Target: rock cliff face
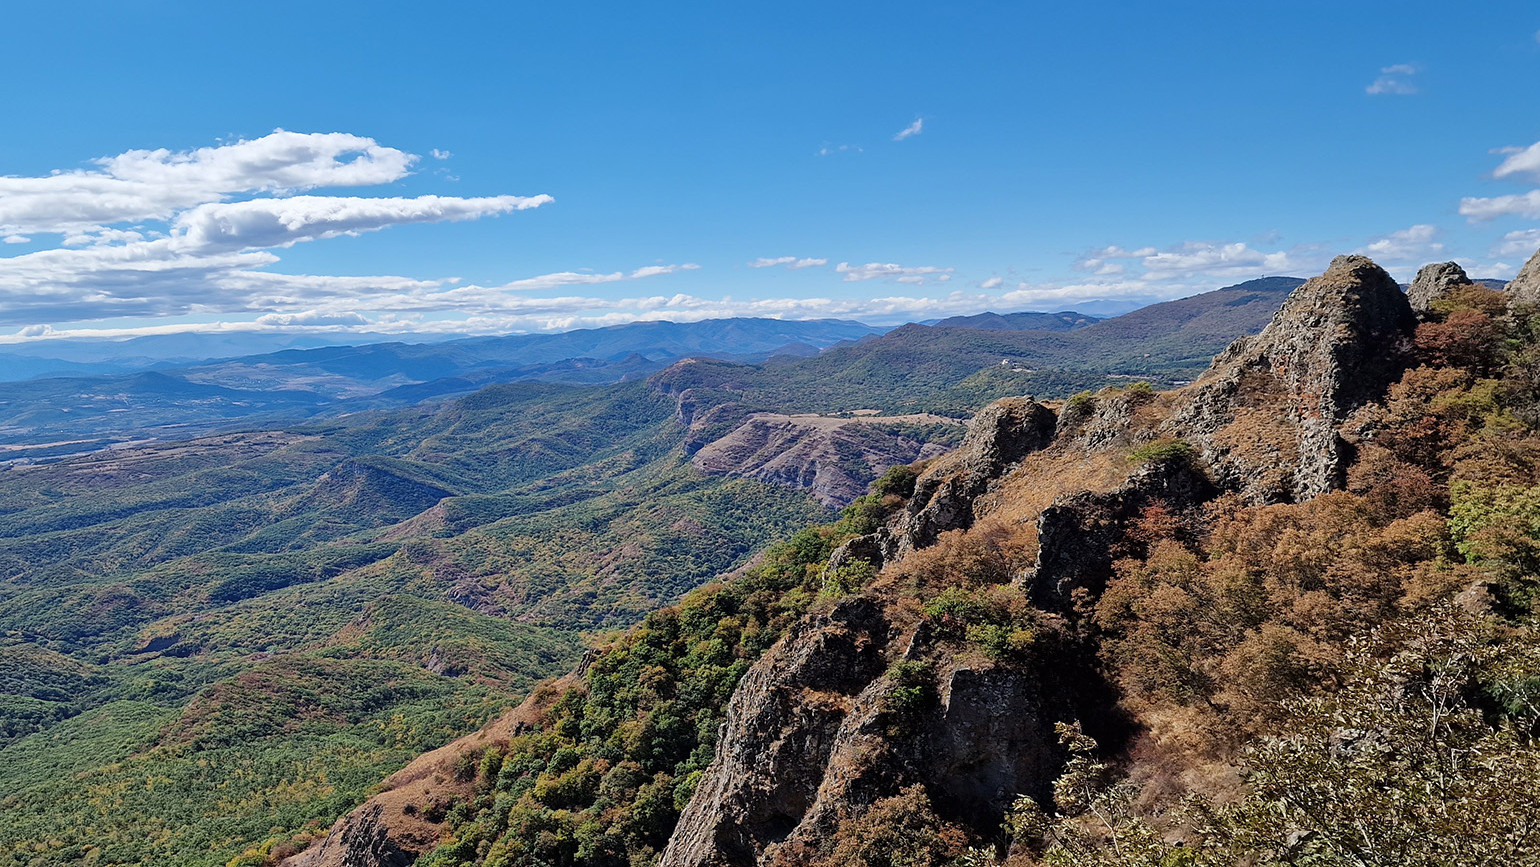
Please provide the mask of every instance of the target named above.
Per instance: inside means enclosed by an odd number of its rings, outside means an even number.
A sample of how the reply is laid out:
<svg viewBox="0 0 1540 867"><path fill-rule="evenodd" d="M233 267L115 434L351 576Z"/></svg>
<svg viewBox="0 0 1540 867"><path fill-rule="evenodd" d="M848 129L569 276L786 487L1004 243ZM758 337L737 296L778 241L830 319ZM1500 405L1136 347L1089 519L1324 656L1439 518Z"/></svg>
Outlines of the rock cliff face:
<svg viewBox="0 0 1540 867"><path fill-rule="evenodd" d="M941 532L971 526L974 519L973 504L1005 469L1032 452L1042 449L1053 440L1056 419L1053 412L1041 404L1026 398L1008 398L989 405L975 417L961 446L953 453L929 468L918 478L899 535L908 547L924 547L932 543Z"/></svg>
<svg viewBox="0 0 1540 867"><path fill-rule="evenodd" d="M923 630L899 630L886 618L880 600L858 597L841 602L828 614L807 618L745 676L731 702L716 757L681 818L658 867L731 867L799 863L835 833L843 821L909 785L919 784L935 792L948 817L987 834L1000 813L1021 793L1042 797L1063 759L1053 735L1053 722L1073 711L1052 680L1011 670L958 664L943 672L936 703L895 724L892 698L897 688L890 663L922 654L930 640Z"/></svg>
<svg viewBox="0 0 1540 867"><path fill-rule="evenodd" d="M1509 296L1509 304L1540 304L1540 251L1537 251L1527 262L1513 281L1507 284L1506 290Z"/></svg>
<svg viewBox="0 0 1540 867"><path fill-rule="evenodd" d="M1455 262L1428 264L1420 269L1407 292L1408 301L1414 312L1424 315L1430 308L1432 303L1454 289L1474 285L1463 269Z"/></svg>
<svg viewBox="0 0 1540 867"><path fill-rule="evenodd" d="M1382 395L1405 366L1404 348L1417 321L1406 296L1386 272L1362 257L1339 257L1326 273L1297 288L1263 333L1230 346L1195 385L1167 397L1128 388L1069 403L1059 414L1025 397L997 402L976 417L962 446L924 471L907 506L877 533L852 540L833 553L831 567L857 559L890 565L981 519L980 508L998 509L1000 498L1042 487L1065 491L1036 512L1037 560L1017 581L1037 608L1071 620L1105 587L1116 553L1146 509L1157 504L1179 519L1226 490L1261 502L1306 499L1340 485L1348 447L1338 431L1355 408ZM1062 763L1052 723L1088 717L1068 679L1094 692L1095 674L1064 675L1074 664L1069 656L1034 667L963 664L933 646L924 619L916 626L869 595L844 601L832 613L804 621L753 667L732 698L716 756L678 825L659 867L741 867L803 863L847 821L906 786L921 784L942 815L988 834L1015 793L1045 796ZM893 663L922 657L937 665L938 704L897 734L884 713L896 688ZM1013 473L1052 473L1092 462L1115 468L1130 458L1111 454L1162 437L1180 439L1127 471L1123 483L1080 491L1061 478L1014 479Z"/></svg>
<svg viewBox="0 0 1540 867"><path fill-rule="evenodd" d="M1240 339L1216 358L1209 371L1184 394L1165 430L1198 446L1222 487L1241 491L1256 502L1300 501L1338 486L1348 454L1337 429L1354 409L1381 394L1404 370L1406 349L1416 321L1405 294L1388 274L1363 256L1340 256L1323 275L1311 279L1292 294L1270 324L1257 337Z"/></svg>
<svg viewBox="0 0 1540 867"><path fill-rule="evenodd" d="M1081 492L1059 497L1039 515L1037 523L1039 550L1035 565L1021 580L1034 604L1048 610L1069 611L1079 590L1093 597L1100 594L1111 574L1115 552L1132 522L1149 506L1158 503L1179 514L1212 499L1217 492L1212 482L1182 455L1151 462L1135 473L1122 487L1110 492Z"/></svg>

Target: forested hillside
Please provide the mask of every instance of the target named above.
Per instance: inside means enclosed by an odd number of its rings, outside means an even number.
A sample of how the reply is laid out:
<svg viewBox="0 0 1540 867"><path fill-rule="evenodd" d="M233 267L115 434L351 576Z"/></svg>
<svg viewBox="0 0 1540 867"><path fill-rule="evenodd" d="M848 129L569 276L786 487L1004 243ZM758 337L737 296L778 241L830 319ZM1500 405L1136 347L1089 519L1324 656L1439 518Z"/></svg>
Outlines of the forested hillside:
<svg viewBox="0 0 1540 867"><path fill-rule="evenodd" d="M748 595L771 607L720 636L753 658L822 592L822 582L796 592L837 534L871 530L885 507L863 499L838 531L794 535L797 528L827 519L891 466L931 458L959 445L967 417L991 398L1030 389L1047 398L1134 380L1122 357L1180 372L1189 362L1158 347L1162 332L1125 327L1101 342L1123 354L1089 362L1047 340L1117 323L1060 322L1065 330L1004 332L916 327L816 355L753 365L707 360L679 363L647 379L596 385L515 382L401 409L360 411L309 423L165 441L59 443L54 450L97 449L67 458L33 448L0 472L0 782L0 863L223 864L255 845L267 861L317 835L407 760L494 720L538 681L571 669L588 646L724 574L765 585ZM1233 288L1142 313L1195 335L1228 330L1225 340L1261 327L1283 295ZM683 783L711 758L704 746L676 756L670 745L648 768ZM744 665L710 651L722 666L694 699L720 710ZM197 402L214 393L244 406L246 393L151 373L217 418L224 408ZM320 349L311 359L370 364L368 357ZM302 390L266 393L270 402L314 398ZM673 733L695 710L656 720ZM1180 351L1219 347L1211 335ZM1046 366L1029 367L1019 360L1034 351ZM91 393L52 381L76 400Z"/></svg>

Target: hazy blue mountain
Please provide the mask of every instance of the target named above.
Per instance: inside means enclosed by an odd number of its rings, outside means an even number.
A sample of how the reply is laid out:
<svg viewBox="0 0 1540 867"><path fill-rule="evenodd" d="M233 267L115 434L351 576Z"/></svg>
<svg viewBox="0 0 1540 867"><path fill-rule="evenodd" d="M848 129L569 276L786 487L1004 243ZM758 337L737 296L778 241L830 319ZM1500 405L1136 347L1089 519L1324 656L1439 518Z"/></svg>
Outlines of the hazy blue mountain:
<svg viewBox="0 0 1540 867"><path fill-rule="evenodd" d="M1002 314L987 312L970 316L957 316L938 320L933 323L936 327L954 327L1001 331L1064 331L1084 327L1099 321L1101 317L1087 315L1071 311L1054 313L1024 312Z"/></svg>

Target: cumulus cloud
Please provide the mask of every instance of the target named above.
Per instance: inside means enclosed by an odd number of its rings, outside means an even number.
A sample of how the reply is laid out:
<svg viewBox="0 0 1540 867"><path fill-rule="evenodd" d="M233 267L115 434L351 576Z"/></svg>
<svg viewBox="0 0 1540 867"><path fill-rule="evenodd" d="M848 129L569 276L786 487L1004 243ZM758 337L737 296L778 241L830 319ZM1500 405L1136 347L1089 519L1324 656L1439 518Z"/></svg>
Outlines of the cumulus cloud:
<svg viewBox="0 0 1540 867"><path fill-rule="evenodd" d="M1527 192L1489 197L1463 197L1459 205L1459 213L1465 216L1473 223L1493 220L1501 217L1514 216L1540 220L1540 190L1531 190ZM1493 172L1493 178L1505 179L1528 175L1531 179L1540 179L1540 142L1525 147L1501 147L1491 152L1505 157Z"/></svg>
<svg viewBox="0 0 1540 867"><path fill-rule="evenodd" d="M844 282L858 282L876 279L885 279L902 283L921 284L930 279L945 283L956 269L948 267L920 266L906 266L890 263L870 263L854 266L847 262L841 262L835 267L836 272L843 275Z"/></svg>
<svg viewBox="0 0 1540 867"><path fill-rule="evenodd" d="M1527 259L1540 248L1540 228L1509 231L1492 249L1491 254L1495 257L1519 256Z"/></svg>
<svg viewBox="0 0 1540 867"><path fill-rule="evenodd" d="M298 244L414 223L469 220L532 209L552 202L548 195L373 197L294 194L316 188L390 183L405 176L418 157L359 136L341 133L307 134L279 131L262 138L188 151L138 150L94 161L97 168L34 178L0 177L0 220L9 236L26 240L21 229L64 236L51 248L0 258L0 323L21 324L51 319L59 323L116 317L246 314L269 326L300 327L321 322L312 316L331 316L328 327L357 326L358 305L375 298L427 297L454 288L455 281L386 276L333 276L282 274L264 270L280 260L274 252ZM647 266L631 276L646 276L694 266ZM545 278L541 286L560 284L558 278Z"/></svg>
<svg viewBox="0 0 1540 867"><path fill-rule="evenodd" d="M31 238L18 234L11 234L3 237L3 243L13 245L31 243Z"/></svg>
<svg viewBox="0 0 1540 867"><path fill-rule="evenodd" d="M1467 217L1472 222L1482 222L1505 216L1519 216L1534 219L1540 219L1540 190L1533 190L1523 194L1513 194L1494 197L1462 197L1459 207L1459 213Z"/></svg>
<svg viewBox="0 0 1540 867"><path fill-rule="evenodd" d="M327 187L351 187L390 183L407 175L417 156L379 145L374 139L342 133L304 134L279 130L261 138L189 151L135 150L95 160L95 169L56 172L46 177L0 177L0 231L15 233L40 232L77 233L116 223L167 219L180 211L240 193L279 193Z"/></svg>
<svg viewBox="0 0 1540 867"><path fill-rule="evenodd" d="M893 136L893 141L902 141L921 134L923 130L923 119L917 118L914 122Z"/></svg>
<svg viewBox="0 0 1540 867"><path fill-rule="evenodd" d="M756 269L783 266L793 270L825 266L829 260L825 258L802 258L791 256L770 258L761 257L747 263L748 267Z"/></svg>
<svg viewBox="0 0 1540 867"><path fill-rule="evenodd" d="M1368 244L1354 251L1359 254L1371 257L1381 263L1423 262L1444 252L1444 245L1437 241L1438 229L1431 224L1418 224L1374 239Z"/></svg>
<svg viewBox="0 0 1540 867"><path fill-rule="evenodd" d="M435 148L429 151L431 157L436 160L447 160L451 158L453 154L449 151Z"/></svg>
<svg viewBox="0 0 1540 867"><path fill-rule="evenodd" d="M1381 75L1365 88L1368 95L1414 95L1419 91L1411 80L1418 70L1413 64L1397 64L1381 68Z"/></svg>
<svg viewBox="0 0 1540 867"><path fill-rule="evenodd" d="M1492 172L1495 178L1505 178L1517 174L1529 174L1540 178L1540 141L1527 147L1507 147L1496 149L1495 153L1506 154L1506 159Z"/></svg>
<svg viewBox="0 0 1540 867"><path fill-rule="evenodd" d="M979 284L979 288L986 290L990 290L998 288L1002 286L1004 282L1004 278L998 276L994 276L983 281Z"/></svg>
<svg viewBox="0 0 1540 867"><path fill-rule="evenodd" d="M315 310L310 310L297 313L272 313L259 316L255 321L259 326L279 328L339 326L364 326L370 324L369 320L361 314L353 312L325 313Z"/></svg>
<svg viewBox="0 0 1540 867"><path fill-rule="evenodd" d="M1086 252L1076 260L1076 268L1107 280L1093 285L1122 286L1143 286L1146 293L1155 291L1152 284L1169 284L1171 288L1186 287L1194 291L1216 288L1220 285L1268 275L1300 274L1319 270L1328 258L1322 248L1298 245L1286 250L1267 250L1255 248L1245 242L1186 241L1160 250L1154 246L1128 247L1114 245ZM1163 289L1158 294L1164 296L1168 291Z"/></svg>
<svg viewBox="0 0 1540 867"><path fill-rule="evenodd" d="M209 203L180 214L174 222L172 239L176 248L188 250L230 250L289 247L296 243L379 230L389 226L423 222L460 221L538 207L554 201L549 195L465 198L430 195L413 198L383 198L300 196L277 199L256 199L234 203Z"/></svg>

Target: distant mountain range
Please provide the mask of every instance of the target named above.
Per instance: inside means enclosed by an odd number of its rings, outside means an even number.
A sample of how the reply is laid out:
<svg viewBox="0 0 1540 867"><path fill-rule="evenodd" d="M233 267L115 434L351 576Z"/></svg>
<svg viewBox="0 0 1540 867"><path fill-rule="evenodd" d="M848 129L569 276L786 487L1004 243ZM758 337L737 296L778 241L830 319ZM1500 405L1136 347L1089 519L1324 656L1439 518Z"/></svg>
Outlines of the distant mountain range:
<svg viewBox="0 0 1540 867"><path fill-rule="evenodd" d="M0 352L0 365L14 381L0 381L0 445L11 445L0 460L47 458L144 438L181 438L230 426L281 425L315 417L397 407L466 394L493 384L533 381L589 386L646 378L687 357L716 360L688 372L720 402L817 412L872 408L964 414L999 394L1072 392L1102 384L1108 378L1139 376L1166 384L1190 377L1230 340L1260 328L1300 279L1274 276L1146 308L1108 319L1073 312L981 314L886 329L846 320L723 319L691 323L649 322L552 334L470 338L432 343L379 343L294 349L116 374L20 379L21 359Z"/></svg>

